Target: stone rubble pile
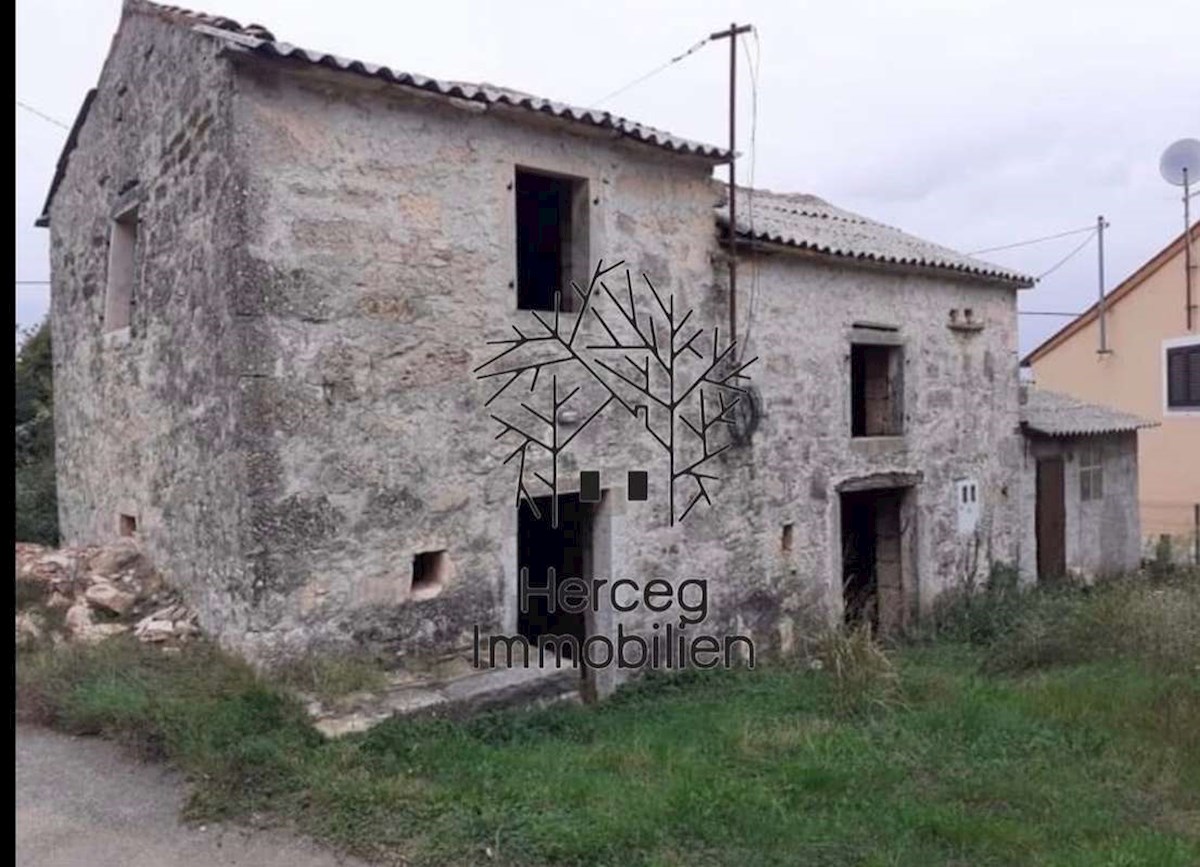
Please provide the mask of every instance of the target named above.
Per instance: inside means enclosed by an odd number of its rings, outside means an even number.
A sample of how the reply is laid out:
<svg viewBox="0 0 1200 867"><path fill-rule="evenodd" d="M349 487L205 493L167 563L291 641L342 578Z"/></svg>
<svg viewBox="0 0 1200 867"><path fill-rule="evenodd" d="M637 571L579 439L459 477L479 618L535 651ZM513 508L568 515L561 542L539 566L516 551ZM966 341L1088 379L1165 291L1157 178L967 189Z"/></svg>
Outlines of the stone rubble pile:
<svg viewBox="0 0 1200 867"><path fill-rule="evenodd" d="M200 635L196 618L165 583L133 539L123 538L107 544L56 549L30 543L16 543L16 571L17 591L16 640L18 645L36 643L48 637L53 641L97 642L111 636L131 633L141 642L175 646Z"/></svg>

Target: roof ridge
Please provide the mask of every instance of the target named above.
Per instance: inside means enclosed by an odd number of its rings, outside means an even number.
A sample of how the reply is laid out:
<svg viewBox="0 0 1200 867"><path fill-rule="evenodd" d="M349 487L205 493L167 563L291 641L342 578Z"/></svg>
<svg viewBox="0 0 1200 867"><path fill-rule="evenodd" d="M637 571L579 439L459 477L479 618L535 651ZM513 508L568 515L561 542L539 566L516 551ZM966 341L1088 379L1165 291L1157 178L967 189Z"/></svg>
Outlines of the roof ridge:
<svg viewBox="0 0 1200 867"><path fill-rule="evenodd" d="M506 105L553 116L560 119L615 131L636 141L680 154L722 162L729 159L728 150L675 135L667 131L611 113L538 96L502 85L441 79L394 69L386 65L337 55L321 50L309 49L277 39L265 26L254 24L244 26L227 17L165 5L148 0L125 0L126 8L167 18L178 24L211 29L209 35L225 37L260 56L297 60L342 71L382 79L391 83L492 105ZM243 38L257 40L252 45Z"/></svg>
<svg viewBox="0 0 1200 867"><path fill-rule="evenodd" d="M273 33L263 25L252 23L244 26L234 19L223 16L155 2L151 0L124 0L124 6L128 9L152 14L171 19L184 19L175 23L202 24L218 29L237 33L268 41L276 41Z"/></svg>
<svg viewBox="0 0 1200 867"><path fill-rule="evenodd" d="M972 257L940 244L919 237L899 228L842 208L812 194L800 193L791 194L739 186L739 191L753 198L755 208L739 209L737 232L741 236L773 244L854 260L945 270L1025 286L1033 285L1032 279L1024 274ZM716 207L718 225L729 226L728 205L720 202ZM729 184L718 182L725 192Z"/></svg>

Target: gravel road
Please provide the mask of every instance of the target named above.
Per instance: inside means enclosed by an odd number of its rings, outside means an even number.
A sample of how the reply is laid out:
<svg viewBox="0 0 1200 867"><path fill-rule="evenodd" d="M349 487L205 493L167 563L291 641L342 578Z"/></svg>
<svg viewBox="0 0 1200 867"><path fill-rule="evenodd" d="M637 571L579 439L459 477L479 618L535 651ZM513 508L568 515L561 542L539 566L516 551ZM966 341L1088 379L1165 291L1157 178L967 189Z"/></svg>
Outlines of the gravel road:
<svg viewBox="0 0 1200 867"><path fill-rule="evenodd" d="M316 844L279 831L251 831L233 826L181 824L179 814L187 792L182 778L161 765L142 763L113 744L94 738L76 738L33 727L16 727L16 864L20 867L222 867L226 865L272 867L364 867L363 862L334 855Z"/></svg>

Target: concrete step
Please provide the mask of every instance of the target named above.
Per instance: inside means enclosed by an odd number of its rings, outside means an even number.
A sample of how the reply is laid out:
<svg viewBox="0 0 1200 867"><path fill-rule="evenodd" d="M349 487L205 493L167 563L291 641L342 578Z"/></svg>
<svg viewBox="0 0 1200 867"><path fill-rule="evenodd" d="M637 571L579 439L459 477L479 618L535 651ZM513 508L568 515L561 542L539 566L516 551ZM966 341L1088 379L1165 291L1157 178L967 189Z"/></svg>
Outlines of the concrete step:
<svg viewBox="0 0 1200 867"><path fill-rule="evenodd" d="M307 706L316 728L328 737L338 737L363 731L394 716L452 718L463 718L491 709L515 706L541 706L562 701L580 701L581 672L572 668L538 667L521 667L488 669L445 680L419 679L408 677L381 693L348 697L332 708L311 700Z"/></svg>

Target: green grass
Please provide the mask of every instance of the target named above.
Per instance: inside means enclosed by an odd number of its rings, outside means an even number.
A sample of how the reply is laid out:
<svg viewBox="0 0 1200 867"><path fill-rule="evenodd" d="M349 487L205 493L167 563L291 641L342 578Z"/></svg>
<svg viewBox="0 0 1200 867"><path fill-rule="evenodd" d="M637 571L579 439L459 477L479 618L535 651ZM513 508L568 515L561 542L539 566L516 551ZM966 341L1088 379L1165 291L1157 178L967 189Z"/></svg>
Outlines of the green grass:
<svg viewBox="0 0 1200 867"><path fill-rule="evenodd" d="M846 675L801 665L647 679L598 706L492 713L464 723L395 720L341 741L324 741L308 726L296 702L237 662L205 646L172 658L119 641L88 650L25 657L17 669L22 711L71 731L107 734L168 758L189 772L196 784L189 815L207 819L267 814L351 852L414 864L879 865L1196 865L1200 856L1200 624L1174 617L1200 595L1192 584L1165 607L1151 589L1113 585L1069 601L1030 599L1007 633L982 642L933 640L900 649L887 661L852 637L823 651ZM1028 636L1024 626L1052 609L1087 651ZM1165 617L1174 630L1169 641L1156 638L1149 621ZM1120 626L1121 640L1099 641L1100 634Z"/></svg>
<svg viewBox="0 0 1200 867"><path fill-rule="evenodd" d="M313 654L292 661L272 672L276 680L284 686L316 698L326 704L336 704L339 700L357 693L379 692L387 686L387 674L376 660L364 655L345 654L333 655L319 655Z"/></svg>

